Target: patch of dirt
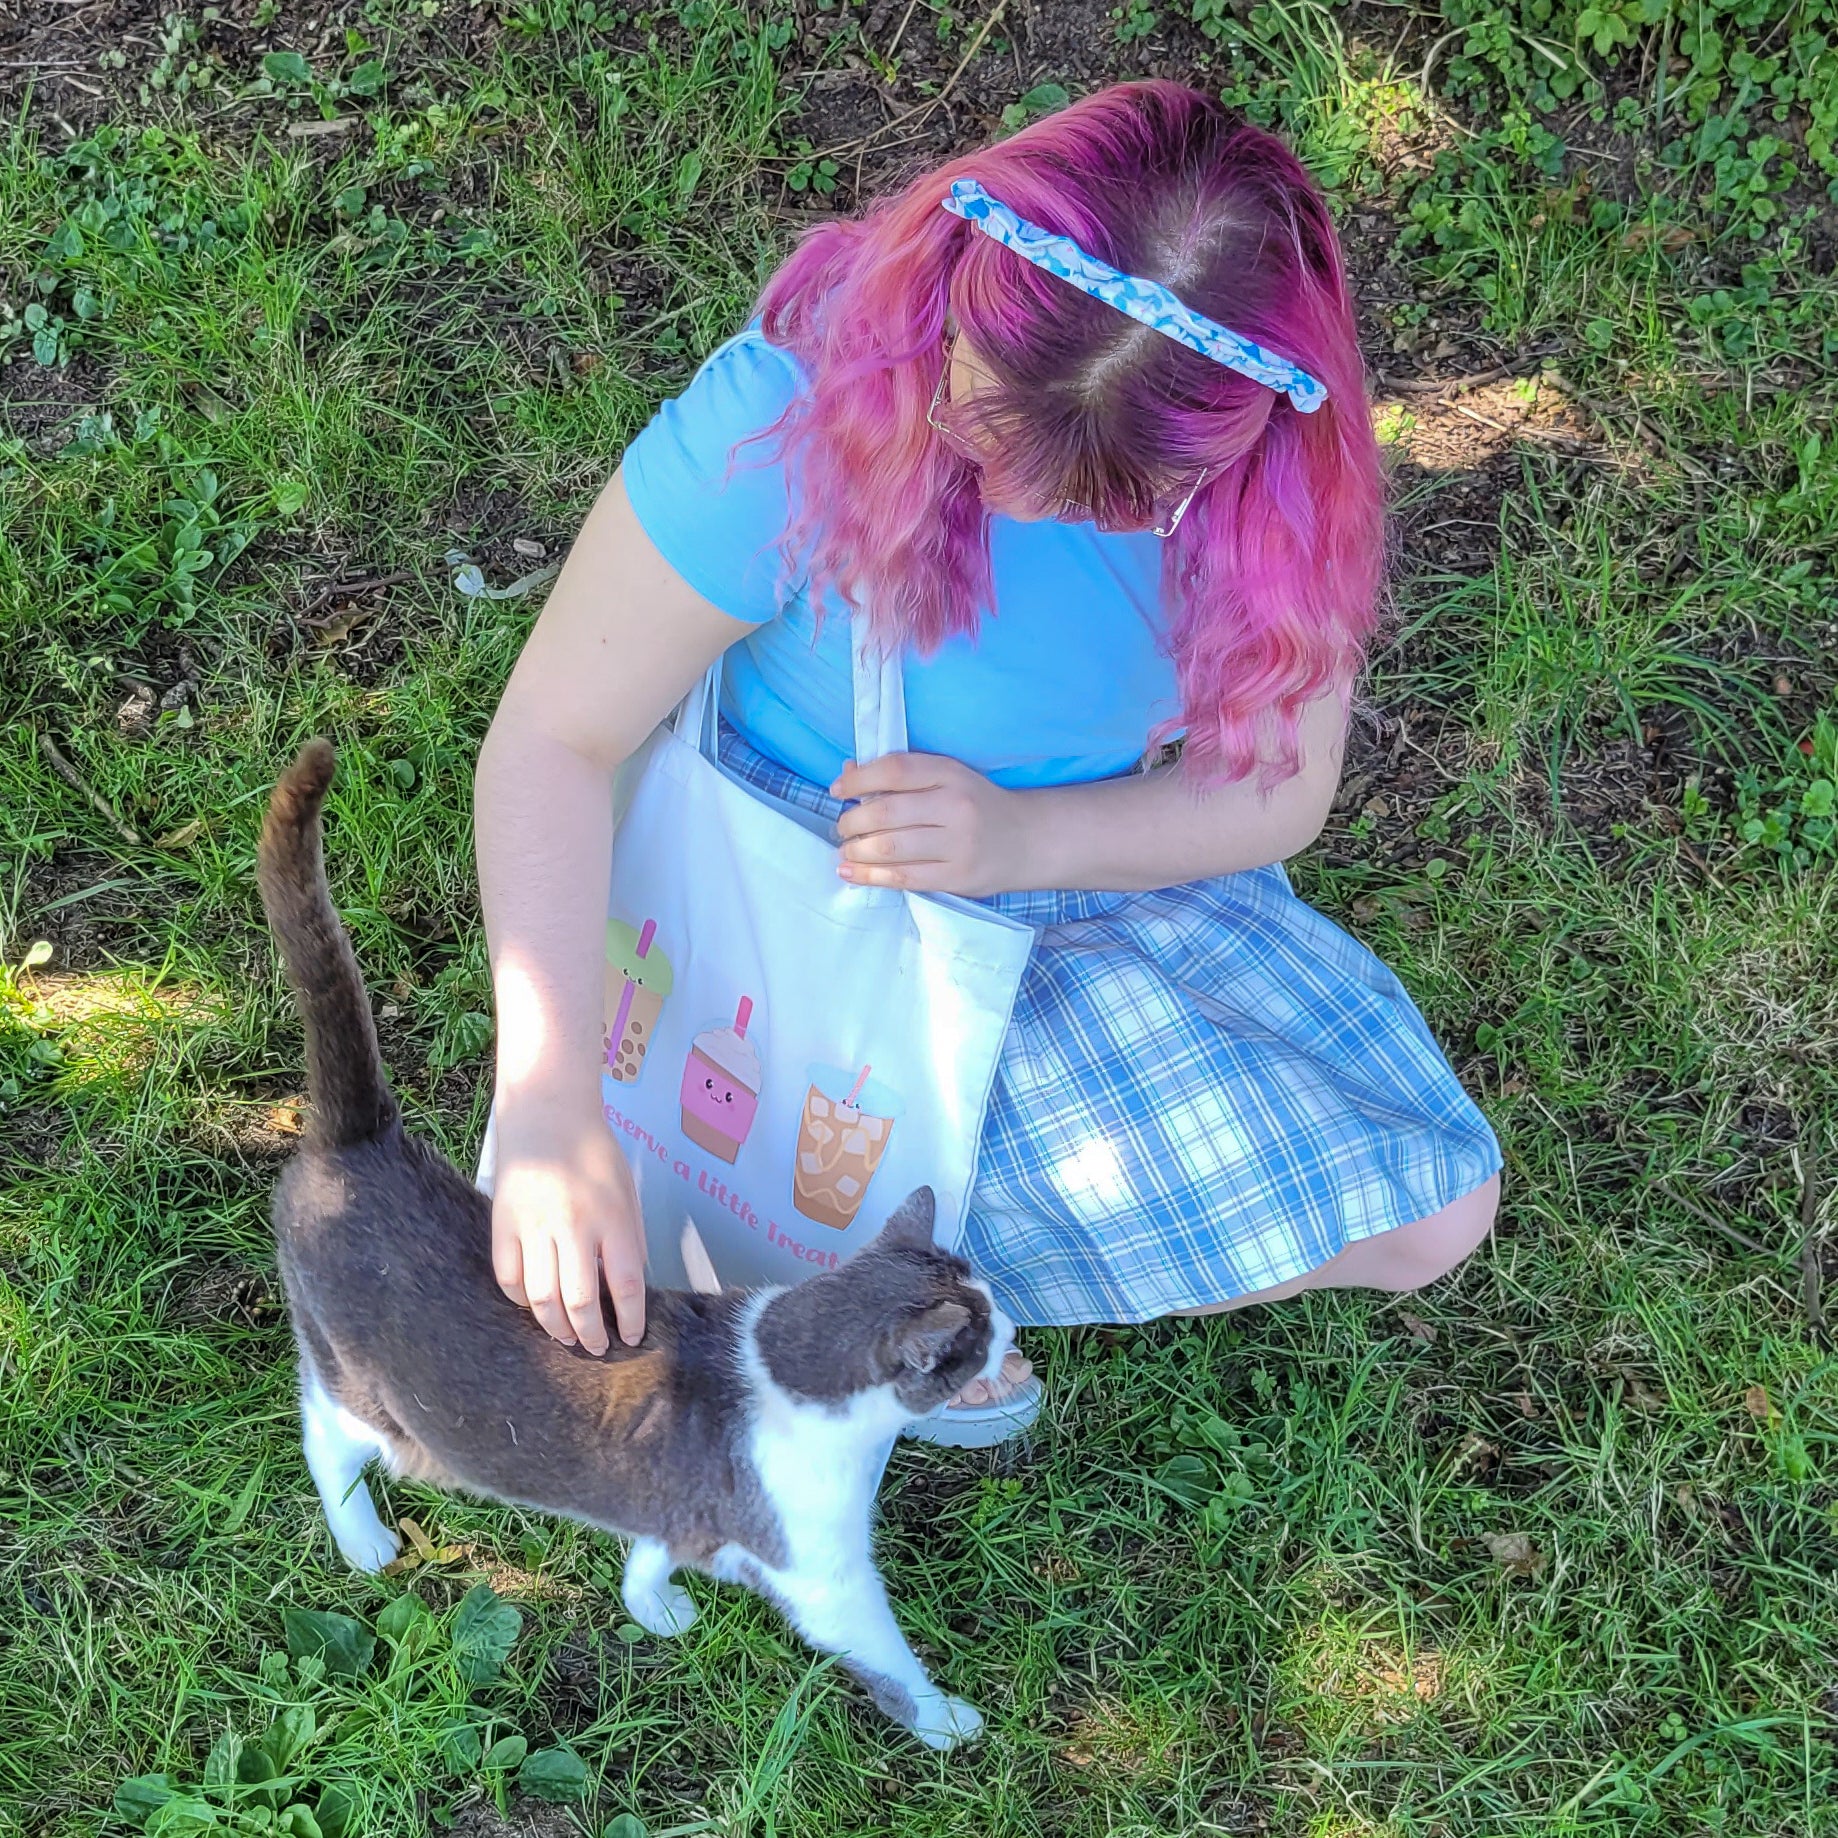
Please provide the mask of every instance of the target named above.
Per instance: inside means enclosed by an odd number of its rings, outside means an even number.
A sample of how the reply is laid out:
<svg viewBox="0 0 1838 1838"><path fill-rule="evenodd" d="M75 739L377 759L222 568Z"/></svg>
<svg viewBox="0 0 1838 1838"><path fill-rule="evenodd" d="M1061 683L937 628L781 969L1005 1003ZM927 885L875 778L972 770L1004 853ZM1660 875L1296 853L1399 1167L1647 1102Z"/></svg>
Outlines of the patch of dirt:
<svg viewBox="0 0 1838 1838"><path fill-rule="evenodd" d="M109 369L85 353L74 353L66 364L46 369L23 348L16 350L10 362L0 364L0 431L15 436L40 457L52 457L67 444L83 416L99 412L105 403L111 378Z"/></svg>
<svg viewBox="0 0 1838 1838"><path fill-rule="evenodd" d="M273 1169L297 1152L302 1134L304 1093L286 1090L282 1081L276 1081L274 1097L247 1096L237 1102L216 1104L200 1119L193 1135L200 1145L216 1156L238 1159L256 1168Z"/></svg>
<svg viewBox="0 0 1838 1838"><path fill-rule="evenodd" d="M277 608L263 642L264 655L277 669L312 656L326 656L348 680L367 688L385 681L420 634L445 629L453 610L462 606L445 556L457 550L478 567L494 589L566 558L574 532L542 518L515 492L462 482L438 526L415 540L405 568L391 568L357 545L343 555L298 552L258 543L252 553L268 574L294 575L301 585Z"/></svg>
<svg viewBox="0 0 1838 1838"><path fill-rule="evenodd" d="M490 585L501 587L520 576L564 557L574 532L540 524L534 511L515 491L466 480L458 485L446 518L446 532L484 572ZM451 584L443 578L442 589L451 594Z"/></svg>
<svg viewBox="0 0 1838 1838"><path fill-rule="evenodd" d="M1503 539L1505 504L1521 480L1517 454L1509 448L1482 455L1473 470L1461 470L1458 462L1427 470L1407 455L1392 460L1388 481L1390 566L1392 595L1400 597L1409 584L1423 577L1479 577L1496 563Z"/></svg>
<svg viewBox="0 0 1838 1838"><path fill-rule="evenodd" d="M271 1327L281 1320L282 1302L263 1272L245 1265L226 1263L212 1266L179 1286L175 1300L175 1319L189 1325L230 1324L246 1328Z"/></svg>
<svg viewBox="0 0 1838 1838"><path fill-rule="evenodd" d="M1370 926L1384 916L1405 933L1427 932L1437 923L1432 878L1467 860L1470 839L1499 821L1488 812L1438 812L1438 807L1484 759L1475 738L1455 716L1408 704L1400 709L1360 708L1348 737L1345 776L1316 851L1324 867L1380 870L1385 885L1352 900L1351 917L1356 926ZM1674 827L1680 772L1658 728L1649 724L1643 743L1620 736L1584 734L1567 753L1555 785L1532 761L1518 771L1510 791L1514 815L1546 835L1578 838L1606 871L1625 868L1644 839ZM1458 1066L1465 1083L1482 1068Z"/></svg>
<svg viewBox="0 0 1838 1838"><path fill-rule="evenodd" d="M891 86L854 47L855 18L843 9L821 10L816 0L797 0L790 11L799 28L798 53L789 61L806 72L807 92L792 129L839 166L837 189L827 201L828 210L851 211L860 197L921 172L965 145L1000 133L1002 110L1036 85L1055 81L1075 94L1124 77L1164 76L1193 82L1211 49L1191 26L1164 13L1161 28L1133 46L1118 45L1107 0L1023 0L960 22L945 38L938 35L939 14L895 0L874 0L860 19L861 32L883 65L897 65L897 79Z"/></svg>
<svg viewBox="0 0 1838 1838"><path fill-rule="evenodd" d="M1394 577L1400 585L1422 575L1473 577L1495 565L1504 539L1504 504L1521 489L1527 454L1622 470L1633 462L1610 451L1592 419L1564 381L1535 357L1512 365L1523 375L1491 378L1463 388L1452 384L1441 391L1403 389L1404 377L1378 381L1375 412L1389 458Z"/></svg>
<svg viewBox="0 0 1838 1838"><path fill-rule="evenodd" d="M1481 377L1470 387L1459 387L1453 378L1435 393L1406 390L1401 384L1411 380L1387 375L1376 388L1381 420L1401 461L1430 476L1485 469L1523 443L1567 453L1601 453L1600 439L1584 410L1554 371L1540 375L1537 360L1518 364L1524 377ZM1435 383L1435 370L1423 381Z"/></svg>
<svg viewBox="0 0 1838 1838"><path fill-rule="evenodd" d="M35 938L47 939L53 944L53 965L71 972L96 972L132 955L144 936L141 905L146 893L133 885L112 887L109 883L126 879L119 860L80 849L59 852L52 859L28 864L19 909L22 922ZM70 903L49 911L58 900Z"/></svg>
<svg viewBox="0 0 1838 1838"><path fill-rule="evenodd" d="M1357 707L1348 734L1343 776L1331 817L1319 845L1324 863L1334 866L1376 862L1402 872L1421 869L1436 850L1416 832L1437 801L1465 777L1472 741L1462 726L1412 704L1392 711L1368 704ZM1348 827L1363 817L1375 827L1364 846L1355 842Z"/></svg>
<svg viewBox="0 0 1838 1838"><path fill-rule="evenodd" d="M489 1800L476 1801L460 1810L446 1828L447 1838L580 1838L581 1825L563 1808L519 1797L511 1802L508 1817L500 1814Z"/></svg>
<svg viewBox="0 0 1838 1838"><path fill-rule="evenodd" d="M403 655L406 629L417 622L416 579L408 571L370 572L355 559L327 562L316 556L304 566L311 572L295 594L296 605L278 607L264 642L265 657L275 665L317 654L332 658L347 679L367 685L379 680ZM423 592L438 592L431 584Z"/></svg>
<svg viewBox="0 0 1838 1838"><path fill-rule="evenodd" d="M956 1455L942 1459L929 1450L902 1443L890 1461L880 1490L878 1510L881 1521L888 1527L920 1529L935 1522L952 1502L978 1489L979 1478L974 1466Z"/></svg>
<svg viewBox="0 0 1838 1838"><path fill-rule="evenodd" d="M1514 786L1514 806L1527 821L1549 834L1566 825L1581 832L1602 864L1617 865L1631 852L1631 841L1616 830L1637 822L1647 833L1676 823L1671 811L1656 803L1664 794L1656 747L1621 737L1598 740L1596 744L1571 753L1562 763L1555 785L1544 773L1525 771ZM1650 726L1646 731L1657 740L1661 731Z"/></svg>
<svg viewBox="0 0 1838 1838"><path fill-rule="evenodd" d="M603 1699L607 1680L617 1676L623 1665L623 1649L610 1634L578 1624L570 1628L552 1654L545 1680L546 1695L552 1704L583 1715L595 1715Z"/></svg>
<svg viewBox="0 0 1838 1838"><path fill-rule="evenodd" d="M8 1187L68 1163L71 1157L66 1146L70 1136L69 1114L60 1107L41 1106L13 1099L0 1109L0 1130L4 1131L8 1154L0 1162L0 1187Z"/></svg>

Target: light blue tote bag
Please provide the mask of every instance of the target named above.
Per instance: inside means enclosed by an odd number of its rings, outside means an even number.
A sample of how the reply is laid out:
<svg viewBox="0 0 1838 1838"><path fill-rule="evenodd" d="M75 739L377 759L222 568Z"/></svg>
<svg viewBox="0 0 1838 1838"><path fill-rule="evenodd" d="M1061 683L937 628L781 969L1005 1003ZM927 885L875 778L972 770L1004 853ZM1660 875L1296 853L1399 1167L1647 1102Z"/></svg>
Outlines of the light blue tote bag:
<svg viewBox="0 0 1838 1838"><path fill-rule="evenodd" d="M653 1285L687 1287L681 1247L684 1222L693 1220L724 1286L795 1281L835 1266L872 1237L911 1188L929 1184L938 1198L938 1242L953 1245L962 1231L992 1081L1035 932L965 899L850 886L837 876L837 848L827 825L741 781L718 761L719 661L620 775L605 943L602 1099L605 1118L638 1174ZM863 762L908 746L899 659L879 657L858 617L852 642L856 755Z"/></svg>

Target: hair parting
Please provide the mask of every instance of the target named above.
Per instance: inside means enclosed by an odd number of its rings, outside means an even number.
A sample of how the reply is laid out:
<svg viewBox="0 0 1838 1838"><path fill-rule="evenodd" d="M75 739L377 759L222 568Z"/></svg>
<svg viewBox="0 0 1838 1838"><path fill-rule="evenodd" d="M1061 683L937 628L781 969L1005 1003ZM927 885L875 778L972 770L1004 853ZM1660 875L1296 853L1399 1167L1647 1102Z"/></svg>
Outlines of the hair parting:
<svg viewBox="0 0 1838 1838"><path fill-rule="evenodd" d="M1103 529L1146 529L1199 478L1203 481L1164 551L1163 593L1184 713L1148 742L1184 728L1189 765L1204 780L1294 771L1301 708L1355 673L1374 625L1382 563L1382 483L1346 278L1326 202L1292 151L1198 91L1163 81L1116 85L916 180L863 213L810 231L764 289L758 308L766 337L798 359L809 386L759 441L801 481L780 547L819 605L827 592L925 654L977 626L992 602L988 505L1075 503ZM1074 239L1100 261L1166 285L1190 306L1297 364L1327 386L1328 402L1314 414L1036 269L940 207L955 178L971 176L1027 220ZM926 420L956 326L996 380L974 405L975 433L990 457L975 465L941 440Z"/></svg>

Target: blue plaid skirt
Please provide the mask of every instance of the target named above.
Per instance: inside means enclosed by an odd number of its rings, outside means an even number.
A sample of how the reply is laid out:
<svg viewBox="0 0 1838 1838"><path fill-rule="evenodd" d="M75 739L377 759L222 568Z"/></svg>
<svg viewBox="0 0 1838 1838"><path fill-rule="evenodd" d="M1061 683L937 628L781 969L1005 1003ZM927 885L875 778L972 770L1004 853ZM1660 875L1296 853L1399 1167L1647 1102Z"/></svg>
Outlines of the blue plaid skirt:
<svg viewBox="0 0 1838 1838"><path fill-rule="evenodd" d="M1396 977L1360 944L1295 896L1280 865L1146 893L1039 892L996 896L986 904L1038 931L992 1091L961 1250L1013 1317L1026 1325L1140 1321L1262 1290L1320 1266L1350 1244L1433 1214L1486 1182L1501 1166L1499 1146ZM833 821L843 806L750 746L724 722L720 756L730 771L774 797Z"/></svg>

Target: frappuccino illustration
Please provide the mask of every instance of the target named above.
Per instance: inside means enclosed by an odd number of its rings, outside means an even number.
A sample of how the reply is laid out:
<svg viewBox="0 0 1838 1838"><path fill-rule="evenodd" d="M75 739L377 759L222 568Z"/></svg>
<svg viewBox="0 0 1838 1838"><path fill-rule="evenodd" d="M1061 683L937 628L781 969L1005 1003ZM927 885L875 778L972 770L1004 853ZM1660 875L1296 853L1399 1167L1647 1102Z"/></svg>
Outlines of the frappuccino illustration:
<svg viewBox="0 0 1838 1838"><path fill-rule="evenodd" d="M754 1006L750 998L741 997L732 1024L711 1026L696 1035L685 1065L680 1095L682 1129L693 1143L732 1165L755 1120L762 1080L761 1062L756 1043L748 1037Z"/></svg>
<svg viewBox="0 0 1838 1838"><path fill-rule="evenodd" d="M864 1066L855 1074L833 1067L812 1066L801 1116L793 1178L793 1204L800 1214L811 1221L844 1231L853 1223L869 1185L885 1153L900 1109L897 1098L870 1078L871 1067Z"/></svg>
<svg viewBox="0 0 1838 1838"><path fill-rule="evenodd" d="M671 993L673 978L669 958L655 945L656 923L647 919L639 930L614 919L607 923L605 990L607 1030L604 1040L605 1062L614 1080L627 1083L637 1080L656 1031L664 1001Z"/></svg>

